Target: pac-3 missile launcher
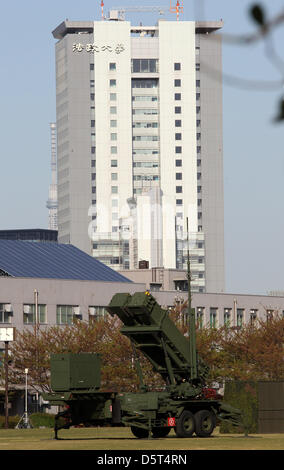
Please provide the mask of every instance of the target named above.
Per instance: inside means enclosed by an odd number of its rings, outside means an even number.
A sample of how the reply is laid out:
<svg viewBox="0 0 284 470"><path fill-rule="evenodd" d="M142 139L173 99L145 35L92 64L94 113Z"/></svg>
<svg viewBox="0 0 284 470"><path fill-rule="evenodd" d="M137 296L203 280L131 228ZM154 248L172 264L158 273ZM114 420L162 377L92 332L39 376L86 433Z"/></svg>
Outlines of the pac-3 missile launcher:
<svg viewBox="0 0 284 470"><path fill-rule="evenodd" d="M114 295L107 309L112 316L117 315L124 325L121 329L121 333L127 336L132 343L134 354L138 349L151 362L154 371L160 374L165 383L163 391L148 390L143 381L142 371L136 355L136 365L140 380L140 392L134 393L100 392L100 358L97 354L55 355L51 356L51 386L54 393L43 396L53 404L67 405L67 409L56 416L55 423L55 438L59 429L78 424L108 426L130 426L135 437L165 437L173 427L178 437L190 437L194 434L201 437L207 437L211 435L218 421L227 420L234 424L240 424L240 412L215 398L208 399L204 391L209 367L197 356L195 340L195 320L194 309L189 309L189 338L183 336L168 315L167 310L162 309L150 292L139 292L132 295L123 293Z"/></svg>

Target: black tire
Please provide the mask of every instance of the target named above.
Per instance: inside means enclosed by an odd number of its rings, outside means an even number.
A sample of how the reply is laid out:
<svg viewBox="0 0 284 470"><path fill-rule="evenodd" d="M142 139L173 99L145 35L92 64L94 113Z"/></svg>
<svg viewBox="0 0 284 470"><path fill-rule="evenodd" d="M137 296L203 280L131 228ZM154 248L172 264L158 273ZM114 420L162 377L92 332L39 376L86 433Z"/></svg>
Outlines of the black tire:
<svg viewBox="0 0 284 470"><path fill-rule="evenodd" d="M209 437L212 433L216 425L216 421L215 416L211 411L207 410L201 410L194 414L195 424L195 431L197 436L200 437Z"/></svg>
<svg viewBox="0 0 284 470"><path fill-rule="evenodd" d="M131 426L131 430L134 436L141 439L146 438L148 438L149 434L149 431L145 429L133 426Z"/></svg>
<svg viewBox="0 0 284 470"><path fill-rule="evenodd" d="M184 410L181 415L177 420L175 430L176 434L178 437L187 438L191 437L195 430L195 421L194 416L190 411L186 410Z"/></svg>
<svg viewBox="0 0 284 470"><path fill-rule="evenodd" d="M171 429L172 428L166 427L161 427L159 428L153 428L152 430L152 434L153 438L159 438L166 437L169 433Z"/></svg>

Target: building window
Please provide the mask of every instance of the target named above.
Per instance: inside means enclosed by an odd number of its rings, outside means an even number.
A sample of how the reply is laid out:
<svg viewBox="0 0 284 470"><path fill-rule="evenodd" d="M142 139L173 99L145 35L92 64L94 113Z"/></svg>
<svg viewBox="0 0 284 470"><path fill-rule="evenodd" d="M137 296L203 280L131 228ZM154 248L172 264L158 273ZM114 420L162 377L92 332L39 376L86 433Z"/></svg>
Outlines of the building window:
<svg viewBox="0 0 284 470"><path fill-rule="evenodd" d="M117 133L111 133L111 141L116 141L117 139Z"/></svg>
<svg viewBox="0 0 284 470"><path fill-rule="evenodd" d="M79 306L65 305L57 305L56 312L56 323L59 324L72 324L74 320L78 319L79 320L83 319L82 318L82 314L81 316Z"/></svg>
<svg viewBox="0 0 284 470"><path fill-rule="evenodd" d="M117 160L111 160L111 167L117 167L118 165Z"/></svg>
<svg viewBox="0 0 284 470"><path fill-rule="evenodd" d="M183 200L181 199L176 199L176 205L182 205L183 204Z"/></svg>
<svg viewBox="0 0 284 470"><path fill-rule="evenodd" d="M239 309L238 307L237 312L237 327L242 327L244 322L244 309Z"/></svg>
<svg viewBox="0 0 284 470"><path fill-rule="evenodd" d="M175 114L181 114L181 107L180 106L176 106L175 109Z"/></svg>
<svg viewBox="0 0 284 470"><path fill-rule="evenodd" d="M210 311L210 327L212 328L216 328L217 326L217 313L218 309L216 308L212 308L211 306Z"/></svg>
<svg viewBox="0 0 284 470"><path fill-rule="evenodd" d="M93 101L95 100L95 95L96 94L92 93L90 95L90 100Z"/></svg>
<svg viewBox="0 0 284 470"><path fill-rule="evenodd" d="M132 73L154 73L158 72L158 59L132 59Z"/></svg>
<svg viewBox="0 0 284 470"><path fill-rule="evenodd" d="M181 100L181 93L175 93L174 97L176 101L177 100Z"/></svg>
<svg viewBox="0 0 284 470"><path fill-rule="evenodd" d="M90 70L94 70L94 63L90 63Z"/></svg>
<svg viewBox="0 0 284 470"><path fill-rule="evenodd" d="M175 140L182 140L182 134L180 133L176 133L175 136Z"/></svg>
<svg viewBox="0 0 284 470"><path fill-rule="evenodd" d="M175 120L175 127L181 127L182 125L182 121L180 120Z"/></svg>
<svg viewBox="0 0 284 470"><path fill-rule="evenodd" d="M196 313L197 325L198 329L202 329L203 328L204 318L204 312L205 308L203 307L197 307L196 309Z"/></svg>
<svg viewBox="0 0 284 470"><path fill-rule="evenodd" d="M46 305L40 304L38 305L37 314L37 319L36 316L36 305L34 304L24 304L23 309L23 323L26 324L36 324L36 322L43 324L47 323L46 312Z"/></svg>
<svg viewBox="0 0 284 470"><path fill-rule="evenodd" d="M182 186L176 186L176 193L182 193Z"/></svg>
<svg viewBox="0 0 284 470"><path fill-rule="evenodd" d="M114 194L118 194L118 186L112 186L111 189L111 193Z"/></svg>
<svg viewBox="0 0 284 470"><path fill-rule="evenodd" d="M181 154L182 152L182 147L180 146L176 146L175 149L175 153L177 154Z"/></svg>
<svg viewBox="0 0 284 470"><path fill-rule="evenodd" d="M112 71L116 71L116 63L109 63L109 70Z"/></svg>
<svg viewBox="0 0 284 470"><path fill-rule="evenodd" d="M140 95L135 95L133 96L132 97L132 101L149 101L153 102L158 101L158 96L154 95L144 95L138 96Z"/></svg>
<svg viewBox="0 0 284 470"><path fill-rule="evenodd" d="M117 127L117 120L111 120L110 123L110 127Z"/></svg>
<svg viewBox="0 0 284 470"><path fill-rule="evenodd" d="M132 88L157 88L158 86L158 80L156 79L132 79Z"/></svg>
<svg viewBox="0 0 284 470"><path fill-rule="evenodd" d="M230 327L231 319L231 308L225 308L224 311L224 326L229 327Z"/></svg>
<svg viewBox="0 0 284 470"><path fill-rule="evenodd" d="M181 69L181 63L174 63L174 71L180 71Z"/></svg>
<svg viewBox="0 0 284 470"><path fill-rule="evenodd" d="M117 154L117 147L115 146L111 146L111 154Z"/></svg>
<svg viewBox="0 0 284 470"><path fill-rule="evenodd" d="M91 126L92 128L95 127L95 120L91 120Z"/></svg>
<svg viewBox="0 0 284 470"><path fill-rule="evenodd" d="M110 100L112 101L116 101L117 97L117 94L115 93L110 93Z"/></svg>
<svg viewBox="0 0 284 470"><path fill-rule="evenodd" d="M116 173L111 173L111 179L112 181L116 181L118 178L118 174Z"/></svg>
<svg viewBox="0 0 284 470"><path fill-rule="evenodd" d="M196 80L196 87L200 87L200 80Z"/></svg>
<svg viewBox="0 0 284 470"><path fill-rule="evenodd" d="M89 322L95 322L93 321L103 320L107 312L105 308L106 307L94 306L90 306L88 310L89 318Z"/></svg>
<svg viewBox="0 0 284 470"><path fill-rule="evenodd" d="M110 114L117 114L117 107L115 106L111 106L110 109Z"/></svg>
<svg viewBox="0 0 284 470"><path fill-rule="evenodd" d="M179 79L175 79L174 82L174 86L177 87L181 87L181 80Z"/></svg>
<svg viewBox="0 0 284 470"><path fill-rule="evenodd" d="M115 87L116 85L116 80L114 79L110 79L110 87Z"/></svg>
<svg viewBox="0 0 284 470"><path fill-rule="evenodd" d="M182 165L182 160L177 160L175 161L176 167L181 167Z"/></svg>
<svg viewBox="0 0 284 470"><path fill-rule="evenodd" d="M176 173L176 180L182 180L182 173Z"/></svg>
<svg viewBox="0 0 284 470"><path fill-rule="evenodd" d="M250 309L250 324L254 324L256 322L257 318L257 314L258 310L256 309Z"/></svg>
<svg viewBox="0 0 284 470"><path fill-rule="evenodd" d="M12 311L12 309L11 304L0 304L0 323L11 323Z"/></svg>

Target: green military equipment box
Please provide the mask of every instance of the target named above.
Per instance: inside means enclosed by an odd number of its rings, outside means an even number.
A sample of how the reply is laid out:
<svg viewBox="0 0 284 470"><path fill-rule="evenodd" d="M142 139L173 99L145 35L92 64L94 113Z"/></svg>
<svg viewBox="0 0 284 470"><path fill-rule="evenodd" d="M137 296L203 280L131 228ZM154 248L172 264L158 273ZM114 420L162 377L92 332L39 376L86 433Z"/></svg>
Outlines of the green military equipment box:
<svg viewBox="0 0 284 470"><path fill-rule="evenodd" d="M83 390L90 389L100 389L101 365L101 358L99 354L91 353L85 353L77 354L68 353L64 354L51 354L51 387L54 392Z"/></svg>

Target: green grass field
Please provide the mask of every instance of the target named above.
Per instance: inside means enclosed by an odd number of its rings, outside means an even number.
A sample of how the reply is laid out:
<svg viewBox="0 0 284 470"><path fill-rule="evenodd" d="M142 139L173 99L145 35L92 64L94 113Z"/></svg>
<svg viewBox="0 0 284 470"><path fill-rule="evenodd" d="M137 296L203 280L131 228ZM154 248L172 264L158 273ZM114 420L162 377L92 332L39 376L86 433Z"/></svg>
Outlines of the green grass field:
<svg viewBox="0 0 284 470"><path fill-rule="evenodd" d="M54 440L54 434L52 429L45 428L43 429L0 429L0 451L5 450L122 450L231 450L284 450L284 434L258 434L246 436L239 434L234 435L228 434L219 434L218 427L210 438L203 438L193 437L189 439L179 439L172 430L167 438L151 439L138 439L133 436L129 428L74 428L59 431L59 440Z"/></svg>

